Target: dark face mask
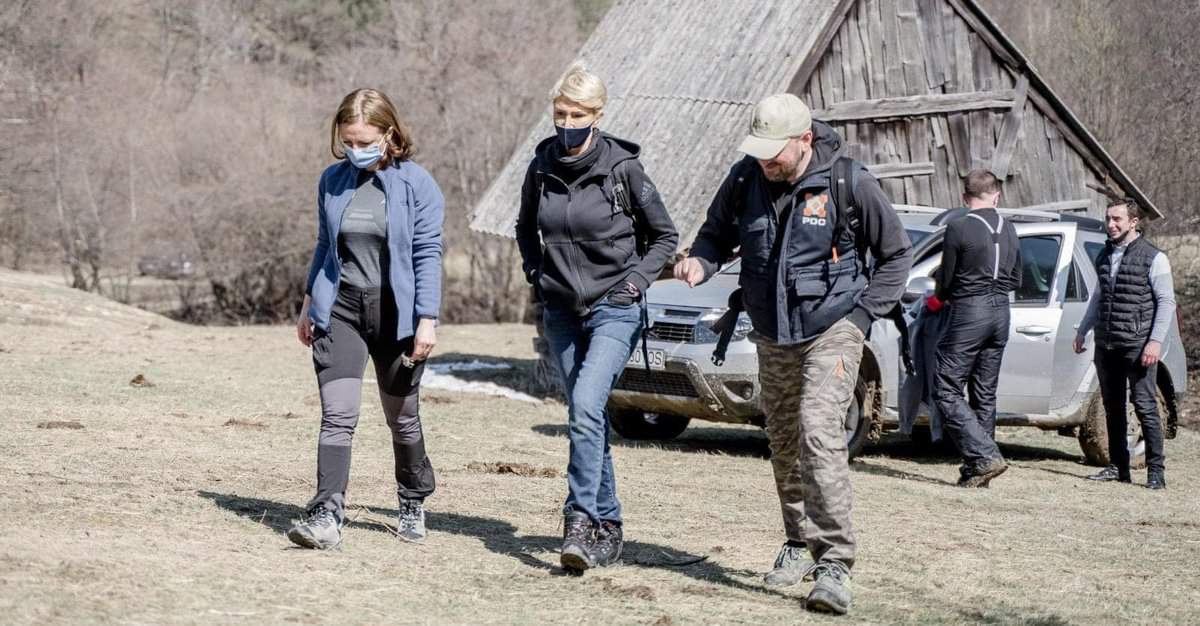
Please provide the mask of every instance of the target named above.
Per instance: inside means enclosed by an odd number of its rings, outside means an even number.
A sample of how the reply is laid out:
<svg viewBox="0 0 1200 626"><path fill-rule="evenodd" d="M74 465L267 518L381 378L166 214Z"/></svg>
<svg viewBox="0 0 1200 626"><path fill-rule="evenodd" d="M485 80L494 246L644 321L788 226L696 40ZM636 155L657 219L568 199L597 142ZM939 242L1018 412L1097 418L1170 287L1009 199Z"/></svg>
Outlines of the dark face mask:
<svg viewBox="0 0 1200 626"><path fill-rule="evenodd" d="M568 149L574 149L584 144L592 133L594 127L590 126L579 128L568 128L556 125L555 127L558 140Z"/></svg>

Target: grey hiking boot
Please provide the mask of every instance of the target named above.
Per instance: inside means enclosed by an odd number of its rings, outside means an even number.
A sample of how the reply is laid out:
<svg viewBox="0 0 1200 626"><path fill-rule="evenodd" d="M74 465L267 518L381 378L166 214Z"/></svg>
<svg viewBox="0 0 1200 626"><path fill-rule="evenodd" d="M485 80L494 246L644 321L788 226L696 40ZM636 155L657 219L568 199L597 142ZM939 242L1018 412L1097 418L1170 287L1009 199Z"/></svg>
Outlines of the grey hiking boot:
<svg viewBox="0 0 1200 626"><path fill-rule="evenodd" d="M812 569L816 583L807 597L805 606L807 610L832 613L841 615L846 614L850 606L852 598L850 587L850 572L844 564L838 561L820 561Z"/></svg>
<svg viewBox="0 0 1200 626"><path fill-rule="evenodd" d="M562 567L571 572L580 573L592 567L595 563L592 551L595 540L595 531L591 519L583 512L573 511L566 514L564 518L564 536L560 559Z"/></svg>
<svg viewBox="0 0 1200 626"><path fill-rule="evenodd" d="M399 506L397 536L404 541L412 543L424 543L427 533L425 522L425 513L422 499L411 499L399 498Z"/></svg>
<svg viewBox="0 0 1200 626"><path fill-rule="evenodd" d="M323 550L335 547L340 544L341 540L340 526L333 513L323 506L319 505L306 513L304 518L294 524L287 534L288 538L297 545L306 548Z"/></svg>
<svg viewBox="0 0 1200 626"><path fill-rule="evenodd" d="M604 567L619 561L623 548L623 529L620 523L604 520L600 524L595 533L595 539L592 552L595 566Z"/></svg>
<svg viewBox="0 0 1200 626"><path fill-rule="evenodd" d="M773 569L764 576L764 583L770 586L788 586L797 584L814 564L806 546L795 546L785 543L780 550L774 562Z"/></svg>

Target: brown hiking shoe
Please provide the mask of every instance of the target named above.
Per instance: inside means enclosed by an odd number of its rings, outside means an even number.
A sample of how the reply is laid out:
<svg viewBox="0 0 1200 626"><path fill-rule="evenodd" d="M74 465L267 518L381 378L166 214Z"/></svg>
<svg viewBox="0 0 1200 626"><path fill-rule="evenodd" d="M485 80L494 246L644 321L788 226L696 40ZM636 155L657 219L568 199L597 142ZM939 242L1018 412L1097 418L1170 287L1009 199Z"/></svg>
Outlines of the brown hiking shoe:
<svg viewBox="0 0 1200 626"><path fill-rule="evenodd" d="M590 518L584 513L575 511L566 514L564 518L564 538L560 558L560 562L563 568L570 572L581 573L594 566L593 545L595 541L595 529Z"/></svg>
<svg viewBox="0 0 1200 626"><path fill-rule="evenodd" d="M988 488L991 480L1003 473L1008 469L1008 465L1003 458L996 458L991 460L984 466L980 469L974 472L963 472L962 476L958 482L958 486L968 488Z"/></svg>
<svg viewBox="0 0 1200 626"><path fill-rule="evenodd" d="M604 567L615 563L619 560L623 550L623 533L622 524L603 519L595 532L595 539L592 550L594 565L598 567Z"/></svg>

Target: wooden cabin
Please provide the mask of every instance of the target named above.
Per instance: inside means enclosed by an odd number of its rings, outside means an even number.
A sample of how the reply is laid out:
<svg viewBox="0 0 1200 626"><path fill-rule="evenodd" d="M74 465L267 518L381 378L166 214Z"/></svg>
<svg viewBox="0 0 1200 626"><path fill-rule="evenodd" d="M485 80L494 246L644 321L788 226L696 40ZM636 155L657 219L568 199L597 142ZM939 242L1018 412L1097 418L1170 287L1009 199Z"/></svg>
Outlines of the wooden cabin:
<svg viewBox="0 0 1200 626"><path fill-rule="evenodd" d="M1153 218L1162 215L1043 80L1033 66L973 0L617 0L578 54L608 85L609 99L601 126L609 132L641 144L643 159L680 231L680 247L688 246L702 223L711 198L730 166L742 156L735 149L748 130L753 107L764 96L785 91L799 95L820 119L830 123L846 139L850 155L868 165L896 204L959 207L962 177L972 168L988 167L1005 181L1003 205L1102 215L1107 199L1086 185L1106 185L1138 200ZM548 107L475 208L471 228L512 238L523 175L537 142L553 133Z"/></svg>

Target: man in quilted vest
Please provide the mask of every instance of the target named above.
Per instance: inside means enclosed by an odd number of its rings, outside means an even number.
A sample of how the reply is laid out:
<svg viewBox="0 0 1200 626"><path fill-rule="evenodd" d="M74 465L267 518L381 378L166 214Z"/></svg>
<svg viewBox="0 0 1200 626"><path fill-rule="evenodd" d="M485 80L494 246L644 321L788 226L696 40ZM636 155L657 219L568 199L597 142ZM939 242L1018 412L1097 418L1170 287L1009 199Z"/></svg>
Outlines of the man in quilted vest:
<svg viewBox="0 0 1200 626"><path fill-rule="evenodd" d="M1157 366L1175 309L1173 282L1168 257L1139 234L1142 210L1133 199L1116 199L1106 210L1106 226L1109 242L1096 260L1099 288L1094 291L1074 342L1075 351L1082 354L1087 333L1095 330L1095 364L1106 416L1111 465L1089 478L1098 481L1131 482L1129 444L1127 440L1126 386L1144 437L1148 476L1147 487L1156 490L1165 489L1163 431L1156 398Z"/></svg>

